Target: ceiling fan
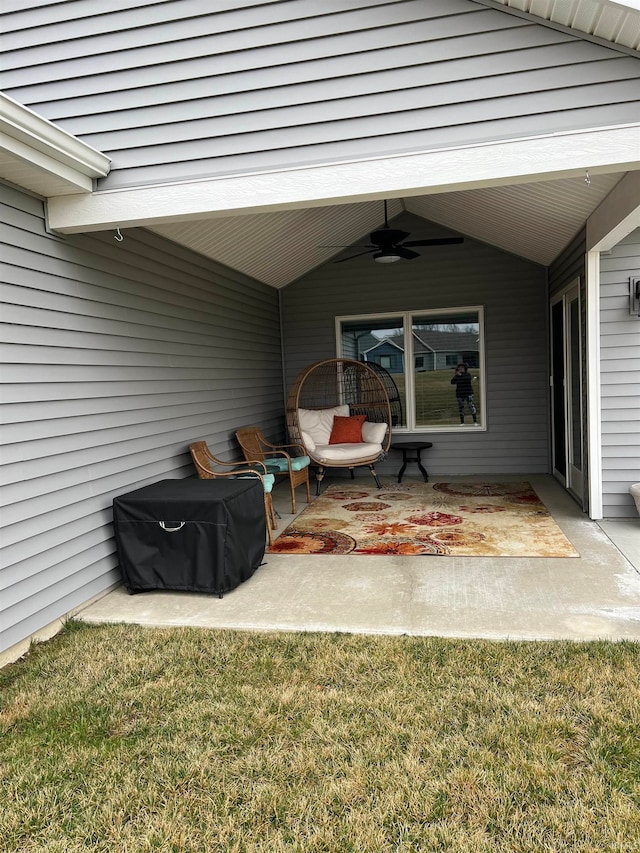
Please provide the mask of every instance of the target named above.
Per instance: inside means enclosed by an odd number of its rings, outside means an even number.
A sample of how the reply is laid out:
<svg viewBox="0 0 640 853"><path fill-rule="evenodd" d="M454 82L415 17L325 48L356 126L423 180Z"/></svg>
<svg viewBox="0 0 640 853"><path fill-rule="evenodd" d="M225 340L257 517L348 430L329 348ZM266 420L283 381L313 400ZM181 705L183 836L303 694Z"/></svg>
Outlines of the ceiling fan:
<svg viewBox="0 0 640 853"><path fill-rule="evenodd" d="M401 259L412 260L419 257L419 253L408 247L421 246L419 247L458 244L463 243L463 237L437 238L407 241L411 233L391 228L388 223L387 214L387 201L384 200L384 224L382 228L369 234L371 243L353 247L367 250L336 261L334 263L341 263L368 254L372 254L375 261L381 263L392 263Z"/></svg>

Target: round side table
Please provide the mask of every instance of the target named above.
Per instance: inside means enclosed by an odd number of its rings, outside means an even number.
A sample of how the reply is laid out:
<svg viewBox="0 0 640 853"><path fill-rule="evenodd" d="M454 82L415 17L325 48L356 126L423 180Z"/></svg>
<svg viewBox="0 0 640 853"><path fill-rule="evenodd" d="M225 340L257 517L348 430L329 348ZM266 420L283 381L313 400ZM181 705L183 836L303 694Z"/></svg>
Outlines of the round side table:
<svg viewBox="0 0 640 853"><path fill-rule="evenodd" d="M425 482L428 482L428 474L422 464L421 457L421 452L430 448L433 446L431 442L419 442L409 442L395 443L391 444L391 449L401 451L403 455L403 459L402 466L398 473L398 483L401 483L402 477L409 462L415 462L423 476Z"/></svg>

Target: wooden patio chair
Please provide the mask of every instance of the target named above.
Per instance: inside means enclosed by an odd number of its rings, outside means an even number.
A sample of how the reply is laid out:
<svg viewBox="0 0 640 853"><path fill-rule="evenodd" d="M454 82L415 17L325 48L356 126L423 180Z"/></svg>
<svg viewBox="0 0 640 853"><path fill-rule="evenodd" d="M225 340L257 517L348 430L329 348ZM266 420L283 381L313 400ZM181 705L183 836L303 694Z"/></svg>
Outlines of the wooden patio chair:
<svg viewBox="0 0 640 853"><path fill-rule="evenodd" d="M292 513L296 513L296 503L295 490L297 486L305 484L308 504L311 500L309 477L310 458L305 453L304 447L300 444L275 445L266 440L258 428L252 426L240 428L235 434L246 460L260 460L265 464L267 472L281 478L285 477L289 480L290 488ZM291 451L298 451L296 455L292 455Z"/></svg>
<svg viewBox="0 0 640 853"><path fill-rule="evenodd" d="M287 401L287 425L291 441L302 444L313 465L317 467L317 494L326 468L348 468L353 478L354 467L368 466L377 486L381 486L374 467L375 462L385 457L391 442L392 416L388 393L384 383L378 374L365 363L345 358L335 358L314 363L300 373L290 390Z"/></svg>
<svg viewBox="0 0 640 853"><path fill-rule="evenodd" d="M263 463L258 460L249 460L244 463L228 462L219 459L213 455L204 441L199 441L190 444L189 449L199 479L234 478L243 478L252 477L261 479L263 487L266 526L269 545L273 543L272 529L277 527L276 518L271 494L275 481L275 477L267 472Z"/></svg>

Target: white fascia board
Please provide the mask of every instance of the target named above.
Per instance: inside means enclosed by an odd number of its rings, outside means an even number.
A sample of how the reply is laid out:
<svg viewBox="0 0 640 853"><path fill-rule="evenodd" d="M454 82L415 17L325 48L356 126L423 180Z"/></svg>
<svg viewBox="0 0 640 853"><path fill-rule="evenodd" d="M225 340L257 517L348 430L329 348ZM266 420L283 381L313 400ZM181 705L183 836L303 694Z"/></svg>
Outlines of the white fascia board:
<svg viewBox="0 0 640 853"><path fill-rule="evenodd" d="M601 252L609 250L635 229L640 227L640 170L628 174L619 182L603 200L586 222L586 233L587 251L594 251Z"/></svg>
<svg viewBox="0 0 640 853"><path fill-rule="evenodd" d="M49 198L49 225L55 231L70 233L104 230L109 228L141 226L287 209L316 207L393 197L430 194L482 187L514 184L593 174L640 169L640 123L623 126L532 137L394 156L200 180L100 191L84 197L73 196Z"/></svg>
<svg viewBox="0 0 640 853"><path fill-rule="evenodd" d="M0 147L9 154L49 174L55 175L77 187L79 192L89 193L93 186L93 180L108 174L111 162L108 157L7 96L0 92Z"/></svg>

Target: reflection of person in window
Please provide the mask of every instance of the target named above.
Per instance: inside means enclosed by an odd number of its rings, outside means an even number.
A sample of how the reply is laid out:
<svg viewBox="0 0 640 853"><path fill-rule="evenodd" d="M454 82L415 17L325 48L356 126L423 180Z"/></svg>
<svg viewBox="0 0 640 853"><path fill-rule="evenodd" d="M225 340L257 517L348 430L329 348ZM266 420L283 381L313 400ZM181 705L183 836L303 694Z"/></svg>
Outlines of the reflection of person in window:
<svg viewBox="0 0 640 853"><path fill-rule="evenodd" d="M452 385L456 386L456 396L461 425L464 425L465 411L465 401L468 406L474 424L477 425L477 411L474 402L474 398L472 384L472 378L468 371L468 365L465 363L459 363L455 369L455 373L451 381Z"/></svg>

